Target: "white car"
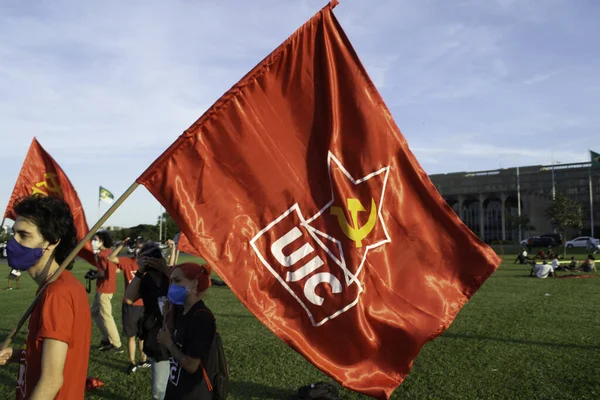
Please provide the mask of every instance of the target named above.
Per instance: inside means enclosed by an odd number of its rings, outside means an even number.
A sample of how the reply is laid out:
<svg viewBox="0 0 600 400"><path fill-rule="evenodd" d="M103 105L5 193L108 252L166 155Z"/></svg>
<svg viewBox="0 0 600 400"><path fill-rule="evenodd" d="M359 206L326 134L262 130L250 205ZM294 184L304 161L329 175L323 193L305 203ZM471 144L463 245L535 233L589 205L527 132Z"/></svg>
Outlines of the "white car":
<svg viewBox="0 0 600 400"><path fill-rule="evenodd" d="M599 239L593 238L589 236L582 236L566 242L566 244L565 244L567 248L582 247L586 248L589 244L589 240L591 239L594 245L594 246L598 246L600 241Z"/></svg>

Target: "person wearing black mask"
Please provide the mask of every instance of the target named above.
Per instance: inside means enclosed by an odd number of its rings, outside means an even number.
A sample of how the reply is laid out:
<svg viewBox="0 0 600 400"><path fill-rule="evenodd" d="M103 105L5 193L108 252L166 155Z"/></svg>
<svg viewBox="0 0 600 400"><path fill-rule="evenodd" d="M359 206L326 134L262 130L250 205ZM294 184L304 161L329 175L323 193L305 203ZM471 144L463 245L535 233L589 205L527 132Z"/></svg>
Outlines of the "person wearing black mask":
<svg viewBox="0 0 600 400"><path fill-rule="evenodd" d="M160 249L156 244L148 242L141 247L137 260L139 268L125 293L125 303L132 304L140 298L144 301L144 314L141 320L140 333L140 339L144 341L143 350L151 361L152 375L152 400L163 400L170 372L169 360L170 356L168 349L157 342L156 337L163 325L164 319L164 306L168 300L169 280L170 271Z"/></svg>

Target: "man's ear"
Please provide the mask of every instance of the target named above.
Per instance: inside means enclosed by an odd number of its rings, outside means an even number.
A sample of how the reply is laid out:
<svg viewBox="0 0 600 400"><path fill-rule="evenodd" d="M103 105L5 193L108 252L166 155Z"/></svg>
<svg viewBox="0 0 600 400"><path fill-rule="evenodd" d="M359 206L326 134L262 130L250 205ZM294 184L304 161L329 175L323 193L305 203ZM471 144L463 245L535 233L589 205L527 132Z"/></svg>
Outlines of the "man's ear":
<svg viewBox="0 0 600 400"><path fill-rule="evenodd" d="M61 239L57 239L59 240L55 243L49 243L47 247L45 247L45 251L46 250L54 251L54 250L60 243Z"/></svg>

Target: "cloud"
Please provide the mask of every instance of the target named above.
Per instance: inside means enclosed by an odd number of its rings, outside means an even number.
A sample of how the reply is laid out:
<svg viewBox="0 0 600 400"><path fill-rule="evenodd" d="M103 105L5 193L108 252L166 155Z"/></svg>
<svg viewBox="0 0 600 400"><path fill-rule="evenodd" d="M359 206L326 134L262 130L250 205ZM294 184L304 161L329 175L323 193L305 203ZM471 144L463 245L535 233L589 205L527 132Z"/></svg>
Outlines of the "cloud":
<svg viewBox="0 0 600 400"><path fill-rule="evenodd" d="M524 83L526 85L530 85L535 84L546 81L547 80L557 75L559 73L555 72L550 72L546 73L537 73L533 76L530 78L525 80Z"/></svg>
<svg viewBox="0 0 600 400"><path fill-rule="evenodd" d="M545 165L551 165L552 161L559 162L563 164L568 163L586 162L589 157L589 153L585 151L571 151L567 149L563 149L553 152L547 152L532 148L500 146L484 143L467 143L457 143L450 152L448 147L412 147L411 149L415 154L419 160L425 160L433 167L427 173L452 172L443 170L442 160L446 161L450 157L454 157L466 160L463 165L473 165L473 161L478 160L488 160L486 169L492 169L510 166ZM478 170L471 167L462 170Z"/></svg>
<svg viewBox="0 0 600 400"><path fill-rule="evenodd" d="M316 0L288 2L259 0L251 2L202 1L86 2L63 0L36 3L36 8L15 0L0 1L0 113L3 173L0 179L0 198L8 198L31 138L35 135L64 168L81 196L90 222L97 218L97 185L105 186L118 195L196 119L247 72L325 4ZM375 2L341 2L334 12L417 157L428 172L490 169L517 153L524 164L549 163L551 151L563 162L587 160L587 149L600 142L598 104L600 100L600 56L592 51L600 33L593 4L562 1L507 0L415 1L382 0ZM110 220L119 226L155 221L159 206L142 188Z"/></svg>

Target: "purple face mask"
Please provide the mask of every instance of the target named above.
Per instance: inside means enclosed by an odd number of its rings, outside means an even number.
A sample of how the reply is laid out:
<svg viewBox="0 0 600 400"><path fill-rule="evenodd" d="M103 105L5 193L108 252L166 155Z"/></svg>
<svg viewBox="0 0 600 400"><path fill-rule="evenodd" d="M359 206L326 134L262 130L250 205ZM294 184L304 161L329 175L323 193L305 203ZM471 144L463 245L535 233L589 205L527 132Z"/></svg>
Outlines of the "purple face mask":
<svg viewBox="0 0 600 400"><path fill-rule="evenodd" d="M25 271L32 267L43 255L43 248L32 248L26 247L20 244L13 238L7 242L6 248L8 264L11 268L21 271Z"/></svg>

